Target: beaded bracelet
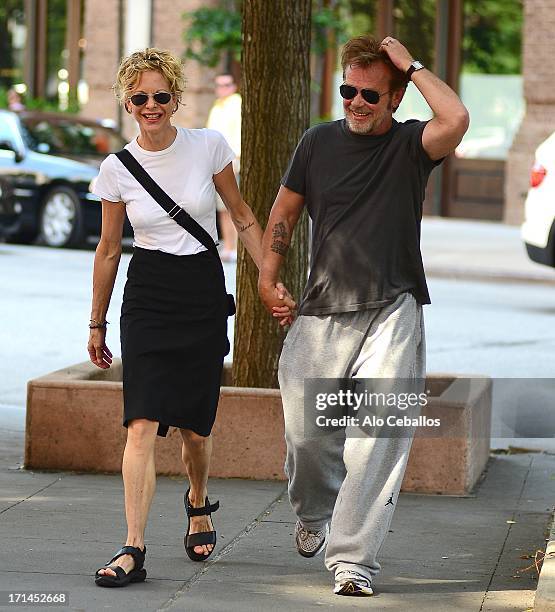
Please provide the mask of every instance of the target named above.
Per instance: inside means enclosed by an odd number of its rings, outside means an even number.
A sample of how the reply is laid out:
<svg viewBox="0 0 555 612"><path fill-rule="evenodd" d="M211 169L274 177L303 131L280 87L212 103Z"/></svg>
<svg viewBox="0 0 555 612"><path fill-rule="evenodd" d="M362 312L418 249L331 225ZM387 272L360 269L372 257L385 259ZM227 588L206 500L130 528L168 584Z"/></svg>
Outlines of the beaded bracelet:
<svg viewBox="0 0 555 612"><path fill-rule="evenodd" d="M108 321L101 322L97 321L94 319L90 319L89 328L90 329L106 329L106 328L109 323Z"/></svg>

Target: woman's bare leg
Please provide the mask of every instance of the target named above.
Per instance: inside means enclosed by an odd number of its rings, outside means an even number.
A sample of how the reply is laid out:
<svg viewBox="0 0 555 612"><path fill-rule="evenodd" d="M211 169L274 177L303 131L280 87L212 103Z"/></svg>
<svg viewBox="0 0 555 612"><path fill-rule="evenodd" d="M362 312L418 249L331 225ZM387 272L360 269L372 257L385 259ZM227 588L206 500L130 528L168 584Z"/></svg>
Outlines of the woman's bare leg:
<svg viewBox="0 0 555 612"><path fill-rule="evenodd" d="M126 444L123 459L122 473L123 477L125 494L125 508L128 532L125 546L133 546L143 550L144 546L144 534L148 515L155 489L156 477L154 458L154 450L158 426L158 422L145 419L135 419L129 422ZM113 563L122 567L127 574L134 567L134 561L131 555L124 555ZM109 569L99 571L99 574L115 576L115 572Z"/></svg>
<svg viewBox="0 0 555 612"><path fill-rule="evenodd" d="M204 437L186 429L180 429L183 440L182 457L188 475L190 487L189 500L193 507L200 507L204 506L207 493L207 484L212 447L212 436ZM190 534L212 530L213 526L208 516L190 517ZM194 546L194 551L198 554L208 554L213 549L213 545Z"/></svg>

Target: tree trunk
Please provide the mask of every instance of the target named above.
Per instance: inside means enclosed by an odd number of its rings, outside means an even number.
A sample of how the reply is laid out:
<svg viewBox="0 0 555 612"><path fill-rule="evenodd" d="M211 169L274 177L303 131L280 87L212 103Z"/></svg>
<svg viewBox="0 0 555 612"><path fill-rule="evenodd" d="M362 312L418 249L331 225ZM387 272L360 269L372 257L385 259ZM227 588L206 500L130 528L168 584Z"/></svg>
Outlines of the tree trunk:
<svg viewBox="0 0 555 612"><path fill-rule="evenodd" d="M261 226L265 226L283 174L296 145L309 124L310 84L310 72L311 0L243 0L243 48L241 189L244 199L251 207ZM241 244L238 253L237 278L237 311L235 329L233 376L235 386L263 388L277 387L277 364L285 332L261 305L257 290L258 270ZM308 265L308 223L305 212L298 223L280 277L298 302L306 280Z"/></svg>

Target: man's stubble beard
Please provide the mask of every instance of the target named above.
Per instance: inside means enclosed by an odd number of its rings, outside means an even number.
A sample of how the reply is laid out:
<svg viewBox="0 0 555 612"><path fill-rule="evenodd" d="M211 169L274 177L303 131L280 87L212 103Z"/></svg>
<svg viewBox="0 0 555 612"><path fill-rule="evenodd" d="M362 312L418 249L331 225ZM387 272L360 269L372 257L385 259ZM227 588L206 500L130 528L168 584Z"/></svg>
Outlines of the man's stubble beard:
<svg viewBox="0 0 555 612"><path fill-rule="evenodd" d="M374 128L376 123L376 119L369 120L370 122L365 125L360 125L351 119L347 113L346 115L346 120L350 131L356 134L363 135L367 135L371 134Z"/></svg>
<svg viewBox="0 0 555 612"><path fill-rule="evenodd" d="M347 110L345 113L345 117L349 130L354 133L360 135L371 135L375 129L380 127L380 126L387 117L383 114L378 116L374 116L372 120L365 126L359 125L354 121L352 121ZM388 112L392 110L392 99L390 93L389 97L387 107Z"/></svg>

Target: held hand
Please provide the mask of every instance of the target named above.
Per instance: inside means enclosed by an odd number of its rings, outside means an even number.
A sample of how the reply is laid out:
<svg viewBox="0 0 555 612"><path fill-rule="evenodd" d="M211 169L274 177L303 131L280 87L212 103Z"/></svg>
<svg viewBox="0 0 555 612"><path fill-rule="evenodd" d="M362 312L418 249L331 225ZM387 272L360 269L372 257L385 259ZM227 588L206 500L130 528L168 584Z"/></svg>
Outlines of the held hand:
<svg viewBox="0 0 555 612"><path fill-rule="evenodd" d="M272 313L273 317L279 319L280 326L291 325L295 318L297 305L293 298L285 286L280 282L276 283L276 288L278 295L278 299L283 300L283 306L272 306Z"/></svg>
<svg viewBox="0 0 555 612"><path fill-rule="evenodd" d="M388 35L381 43L381 50L384 50L387 54L389 58L396 67L403 72L406 72L409 68L414 59L404 45L394 38Z"/></svg>
<svg viewBox="0 0 555 612"><path fill-rule="evenodd" d="M279 282L277 283L259 284L258 288L260 297L267 310L276 318L279 319L280 325L288 325L293 321L295 314L296 304L292 297L283 284Z"/></svg>
<svg viewBox="0 0 555 612"><path fill-rule="evenodd" d="M88 350L91 362L101 369L108 369L112 362L112 354L105 343L106 329L98 328L96 329L91 329L87 348Z"/></svg>

